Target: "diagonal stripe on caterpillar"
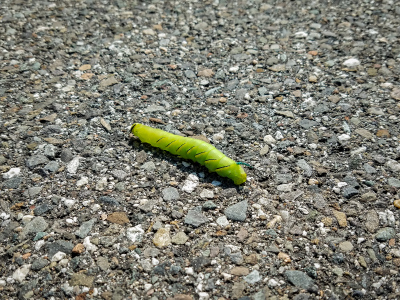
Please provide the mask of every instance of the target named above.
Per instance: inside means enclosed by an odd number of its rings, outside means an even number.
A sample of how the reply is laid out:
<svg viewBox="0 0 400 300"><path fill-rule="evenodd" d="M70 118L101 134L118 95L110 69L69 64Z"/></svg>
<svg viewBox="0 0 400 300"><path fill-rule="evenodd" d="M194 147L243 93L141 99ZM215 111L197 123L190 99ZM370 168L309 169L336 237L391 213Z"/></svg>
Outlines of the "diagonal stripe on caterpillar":
<svg viewBox="0 0 400 300"><path fill-rule="evenodd" d="M247 178L247 175L241 165L244 163L237 163L228 157L211 145L203 141L191 138L178 136L159 129L157 129L137 123L134 123L131 128L131 132L143 142L167 151L174 155L178 155L185 159L190 159L207 167L210 172L216 172L218 175L232 179L235 184L239 185L245 182Z"/></svg>

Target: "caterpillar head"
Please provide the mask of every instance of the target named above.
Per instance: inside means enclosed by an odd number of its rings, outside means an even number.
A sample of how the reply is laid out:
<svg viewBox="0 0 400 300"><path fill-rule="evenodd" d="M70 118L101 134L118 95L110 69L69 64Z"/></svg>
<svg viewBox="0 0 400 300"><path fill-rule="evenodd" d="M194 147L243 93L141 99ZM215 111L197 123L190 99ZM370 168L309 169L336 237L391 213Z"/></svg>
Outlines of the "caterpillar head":
<svg viewBox="0 0 400 300"><path fill-rule="evenodd" d="M134 129L136 125L139 125L139 123L134 123L131 127L130 132L131 130L131 133L135 135Z"/></svg>

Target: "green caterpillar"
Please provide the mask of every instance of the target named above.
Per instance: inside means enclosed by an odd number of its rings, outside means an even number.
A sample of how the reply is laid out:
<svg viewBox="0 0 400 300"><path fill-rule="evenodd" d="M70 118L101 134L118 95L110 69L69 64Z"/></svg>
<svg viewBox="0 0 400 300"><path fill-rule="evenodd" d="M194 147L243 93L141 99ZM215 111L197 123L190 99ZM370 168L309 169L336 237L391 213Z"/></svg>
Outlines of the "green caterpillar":
<svg viewBox="0 0 400 300"><path fill-rule="evenodd" d="M180 157L194 161L206 166L210 172L216 172L218 175L232 179L235 184L239 185L245 182L247 178L247 175L241 165L245 163L237 163L228 157L211 145L203 141L191 138L183 137L169 133L165 131L147 126L138 123L134 123L131 128L131 132L141 140L141 142L151 144L152 146L160 148Z"/></svg>

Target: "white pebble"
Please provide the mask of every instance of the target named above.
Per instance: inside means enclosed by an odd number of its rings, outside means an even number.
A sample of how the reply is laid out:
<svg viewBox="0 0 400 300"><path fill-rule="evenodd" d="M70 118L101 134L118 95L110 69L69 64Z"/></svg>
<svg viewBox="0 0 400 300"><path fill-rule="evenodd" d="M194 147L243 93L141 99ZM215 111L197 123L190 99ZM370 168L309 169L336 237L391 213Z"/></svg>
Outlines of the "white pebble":
<svg viewBox="0 0 400 300"><path fill-rule="evenodd" d="M92 211L94 212L98 211L101 207L99 204L94 204L92 207Z"/></svg>
<svg viewBox="0 0 400 300"><path fill-rule="evenodd" d="M346 141L350 139L350 136L347 134L342 134L338 136L338 139L341 141Z"/></svg>
<svg viewBox="0 0 400 300"><path fill-rule="evenodd" d="M225 227L229 225L229 221L228 221L226 216L223 216L219 217L216 221L216 223L222 227Z"/></svg>
<svg viewBox="0 0 400 300"><path fill-rule="evenodd" d="M200 300L208 300L209 298L209 294L205 292L200 292L198 293L199 299Z"/></svg>
<svg viewBox="0 0 400 300"><path fill-rule="evenodd" d="M62 258L59 262L59 265L66 266L68 264L69 260L70 259L65 258L63 260Z"/></svg>
<svg viewBox="0 0 400 300"><path fill-rule="evenodd" d="M360 244L366 240L365 238L361 237L360 236L357 240L357 243Z"/></svg>
<svg viewBox="0 0 400 300"><path fill-rule="evenodd" d="M359 60L354 58L350 58L343 62L343 65L347 67L355 67L359 65L360 65L360 61Z"/></svg>
<svg viewBox="0 0 400 300"><path fill-rule="evenodd" d="M71 174L75 174L76 173L79 166L79 163L80 157L78 156L74 158L68 163L67 167L67 171Z"/></svg>
<svg viewBox="0 0 400 300"><path fill-rule="evenodd" d="M308 36L309 35L305 32L301 31L297 32L295 34L296 39L297 38L304 38Z"/></svg>
<svg viewBox="0 0 400 300"><path fill-rule="evenodd" d="M35 250L39 251L41 248L45 243L45 242L44 240L40 240L36 242L34 248L35 246Z"/></svg>
<svg viewBox="0 0 400 300"><path fill-rule="evenodd" d="M137 242L141 242L144 234L144 230L142 228L140 224L136 226L128 228L126 234L127 238L133 243Z"/></svg>
<svg viewBox="0 0 400 300"><path fill-rule="evenodd" d="M182 190L188 193L192 193L195 189L199 183L199 179L196 175L192 174L190 174L184 183Z"/></svg>
<svg viewBox="0 0 400 300"><path fill-rule="evenodd" d="M149 291L152 287L152 284L146 283L148 284L144 284L144 288L145 292Z"/></svg>
<svg viewBox="0 0 400 300"><path fill-rule="evenodd" d="M90 241L90 237L89 236L84 239L83 244L85 247L86 251L95 251L97 250L97 246L91 243Z"/></svg>
<svg viewBox="0 0 400 300"><path fill-rule="evenodd" d="M157 266L159 264L159 260L153 257L152 260L152 264L153 266Z"/></svg>
<svg viewBox="0 0 400 300"><path fill-rule="evenodd" d="M214 198L214 194L213 191L205 189L200 193L200 197L202 198L206 198L210 199Z"/></svg>
<svg viewBox="0 0 400 300"><path fill-rule="evenodd" d="M76 182L77 187L78 187L88 184L88 177L82 177L81 179Z"/></svg>
<svg viewBox="0 0 400 300"><path fill-rule="evenodd" d="M35 216L29 215L24 215L22 218L22 222L25 224L29 223L34 217Z"/></svg>
<svg viewBox="0 0 400 300"><path fill-rule="evenodd" d="M362 153L366 151L368 149L364 146L361 147L355 150L351 151L351 156L357 155Z"/></svg>
<svg viewBox="0 0 400 300"><path fill-rule="evenodd" d="M194 271L192 267L189 267L185 268L185 273L188 275L193 275L194 273Z"/></svg>
<svg viewBox="0 0 400 300"><path fill-rule="evenodd" d="M66 253L60 251L55 254L54 255L51 260L53 262L57 262L65 258L66 254Z"/></svg>
<svg viewBox="0 0 400 300"><path fill-rule="evenodd" d="M96 184L96 190L100 191L104 190L107 184L107 177L102 177Z"/></svg>
<svg viewBox="0 0 400 300"><path fill-rule="evenodd" d="M264 136L264 142L265 142L270 145L273 144L277 143L276 142L275 138L273 137L271 136L273 135L268 135Z"/></svg>
<svg viewBox="0 0 400 300"><path fill-rule="evenodd" d="M222 131L213 135L213 140L214 142L218 142L224 139L224 137L225 131Z"/></svg>
<svg viewBox="0 0 400 300"><path fill-rule="evenodd" d="M283 134L279 131L278 130L275 134L275 136L276 140L280 140L283 139Z"/></svg>
<svg viewBox="0 0 400 300"><path fill-rule="evenodd" d="M28 274L30 270L31 266L30 264L25 264L20 268L15 271L14 272L12 276L13 279L20 282L21 283L25 278Z"/></svg>
<svg viewBox="0 0 400 300"><path fill-rule="evenodd" d="M8 172L4 173L3 174L3 178L5 179L9 179L19 175L21 170L20 168L11 168Z"/></svg>
<svg viewBox="0 0 400 300"><path fill-rule="evenodd" d="M70 208L75 204L76 200L70 199L65 199L64 197L63 201L65 206L68 206L66 207Z"/></svg>
<svg viewBox="0 0 400 300"><path fill-rule="evenodd" d="M271 287L275 287L280 285L280 283L276 280L272 278L268 281L268 286Z"/></svg>

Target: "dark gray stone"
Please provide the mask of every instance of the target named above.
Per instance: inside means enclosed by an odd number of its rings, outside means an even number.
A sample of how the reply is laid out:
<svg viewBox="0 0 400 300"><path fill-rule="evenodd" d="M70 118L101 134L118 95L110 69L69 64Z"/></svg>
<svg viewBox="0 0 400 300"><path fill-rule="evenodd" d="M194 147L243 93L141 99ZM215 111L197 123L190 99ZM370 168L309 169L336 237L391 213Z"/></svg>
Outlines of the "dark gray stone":
<svg viewBox="0 0 400 300"><path fill-rule="evenodd" d="M201 256L192 260L191 261L191 265L196 273L204 269L205 267L210 265L211 263L211 259L203 256Z"/></svg>
<svg viewBox="0 0 400 300"><path fill-rule="evenodd" d="M119 206L120 204L115 198L108 196L102 196L98 198L98 201L106 205L110 205Z"/></svg>
<svg viewBox="0 0 400 300"><path fill-rule="evenodd" d="M67 254L71 254L74 246L72 242L63 240L58 240L54 242L47 244L46 247L48 253L48 257L51 258L58 252L63 252Z"/></svg>
<svg viewBox="0 0 400 300"><path fill-rule="evenodd" d="M31 270L35 271L39 271L40 270L46 266L50 264L50 261L46 259L41 258L34 260L32 263Z"/></svg>
<svg viewBox="0 0 400 300"><path fill-rule="evenodd" d="M71 150L72 149L63 149L61 152L60 157L63 162L66 163L70 162L73 158L73 154Z"/></svg>

